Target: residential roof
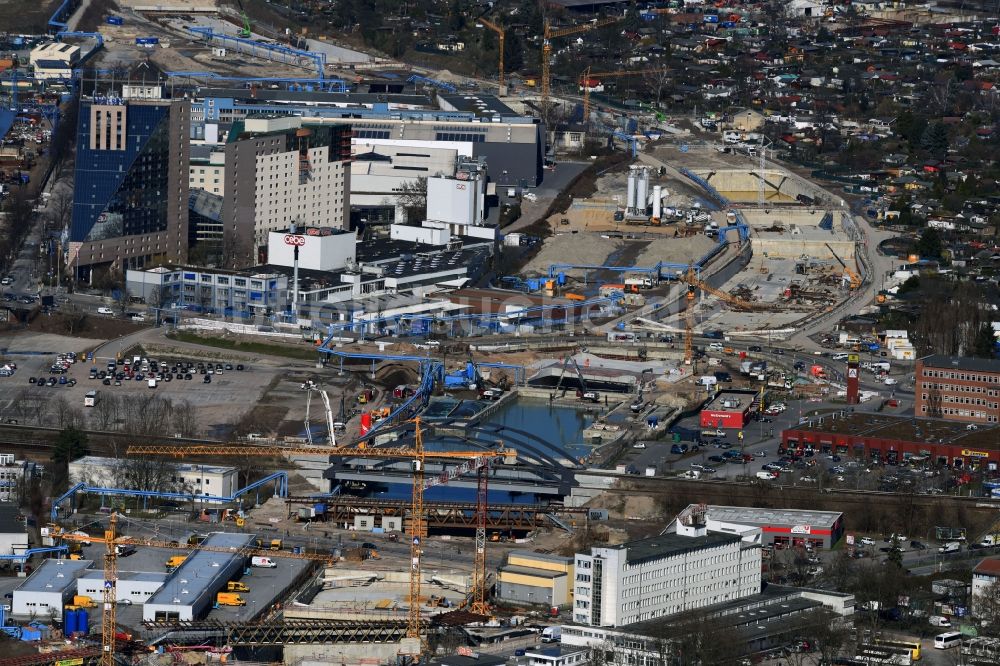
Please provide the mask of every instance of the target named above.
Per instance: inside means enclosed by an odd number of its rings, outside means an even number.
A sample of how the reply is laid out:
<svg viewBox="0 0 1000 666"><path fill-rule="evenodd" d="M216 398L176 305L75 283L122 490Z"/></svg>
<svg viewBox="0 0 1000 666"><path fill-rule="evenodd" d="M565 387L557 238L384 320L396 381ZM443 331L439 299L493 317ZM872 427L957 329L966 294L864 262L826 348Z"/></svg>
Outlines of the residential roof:
<svg viewBox="0 0 1000 666"><path fill-rule="evenodd" d="M931 355L920 359L925 367L996 373L1000 373L1000 359L986 359L966 357L957 357L942 355Z"/></svg>
<svg viewBox="0 0 1000 666"><path fill-rule="evenodd" d="M92 560L47 559L22 583L16 588L16 592L60 593L71 587L75 587L76 579L94 564Z"/></svg>
<svg viewBox="0 0 1000 666"><path fill-rule="evenodd" d="M614 546L603 547L610 550L626 550L626 559L629 564L634 564L649 560L665 558L703 549L710 548L741 541L741 537L736 535L713 533L702 536L692 537L673 534L665 534L645 539L625 543Z"/></svg>
<svg viewBox="0 0 1000 666"><path fill-rule="evenodd" d="M983 560L974 568L973 573L976 574L996 576L1000 577L1000 558L989 558Z"/></svg>

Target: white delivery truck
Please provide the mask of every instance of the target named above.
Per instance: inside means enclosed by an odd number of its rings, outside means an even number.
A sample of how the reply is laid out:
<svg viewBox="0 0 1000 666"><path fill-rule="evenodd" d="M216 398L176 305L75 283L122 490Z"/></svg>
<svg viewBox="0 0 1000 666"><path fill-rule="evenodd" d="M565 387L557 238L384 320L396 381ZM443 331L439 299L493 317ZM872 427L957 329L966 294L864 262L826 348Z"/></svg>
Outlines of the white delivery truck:
<svg viewBox="0 0 1000 666"><path fill-rule="evenodd" d="M551 626L543 629L541 636L541 642L546 643L561 642L561 626Z"/></svg>
<svg viewBox="0 0 1000 666"><path fill-rule="evenodd" d="M276 568L277 565L276 561L269 557L259 556L253 556L251 559L251 566L255 567L266 568Z"/></svg>
<svg viewBox="0 0 1000 666"><path fill-rule="evenodd" d="M943 554L950 553L959 552L961 548L961 543L956 541L951 541L953 542L948 542L939 547L938 551Z"/></svg>

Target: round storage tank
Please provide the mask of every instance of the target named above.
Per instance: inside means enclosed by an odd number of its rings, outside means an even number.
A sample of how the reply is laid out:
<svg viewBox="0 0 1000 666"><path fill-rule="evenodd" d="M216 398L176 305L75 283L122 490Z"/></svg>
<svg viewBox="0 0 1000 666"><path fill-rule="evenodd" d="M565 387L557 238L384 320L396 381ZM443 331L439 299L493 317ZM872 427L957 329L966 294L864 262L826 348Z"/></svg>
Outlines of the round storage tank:
<svg viewBox="0 0 1000 666"><path fill-rule="evenodd" d="M89 619L87 611L83 609L77 611L78 614L77 619L77 628L78 632L84 635L89 634Z"/></svg>

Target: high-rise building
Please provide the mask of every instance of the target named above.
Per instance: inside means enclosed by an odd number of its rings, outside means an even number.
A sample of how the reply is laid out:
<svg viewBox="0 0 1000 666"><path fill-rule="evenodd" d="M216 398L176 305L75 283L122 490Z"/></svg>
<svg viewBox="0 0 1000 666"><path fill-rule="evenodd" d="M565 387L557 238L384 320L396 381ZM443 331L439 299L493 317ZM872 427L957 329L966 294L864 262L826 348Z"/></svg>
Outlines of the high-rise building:
<svg viewBox="0 0 1000 666"><path fill-rule="evenodd" d="M995 424L1000 422L1000 360L932 355L918 360L915 375L915 414L919 417L931 417L974 424Z"/></svg>
<svg viewBox="0 0 1000 666"><path fill-rule="evenodd" d="M69 232L68 265L79 280L92 281L102 273L142 267L159 262L182 262L187 259L188 239L188 175L190 111L188 100L168 98L160 85L124 83L110 89L102 82L96 87L106 92L81 97L78 130L72 222Z"/></svg>
<svg viewBox="0 0 1000 666"><path fill-rule="evenodd" d="M350 195L351 128L346 125L333 123L320 125L304 124L300 117L249 118L233 124L225 148L225 184L222 207L224 260L227 265L244 266L267 262L266 252L269 232L289 229L292 224L302 227L327 227L344 230L349 225Z"/></svg>

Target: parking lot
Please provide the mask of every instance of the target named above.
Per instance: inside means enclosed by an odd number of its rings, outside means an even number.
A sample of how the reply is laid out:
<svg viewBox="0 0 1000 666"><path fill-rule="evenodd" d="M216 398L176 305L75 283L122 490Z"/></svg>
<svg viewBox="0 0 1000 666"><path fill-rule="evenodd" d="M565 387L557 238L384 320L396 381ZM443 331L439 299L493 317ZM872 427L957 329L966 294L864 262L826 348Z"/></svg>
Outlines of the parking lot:
<svg viewBox="0 0 1000 666"><path fill-rule="evenodd" d="M202 354L197 358L161 357L134 365L132 357L127 368L124 363L115 365L112 373L109 359L101 356L89 359L83 350L73 352L64 347L58 352L35 350L29 353L14 353L7 356L18 366L12 376L0 378L0 415L4 421L22 424L51 423L52 413L66 417L69 408L82 410L84 425L101 429L114 429L124 416L100 402L110 399L154 395L177 403L184 400L194 409L200 424L231 423L258 401L277 371L268 366L210 358ZM94 406L84 399L91 390L98 391ZM155 372L151 364L152 360L156 362ZM57 338L61 336L39 336Z"/></svg>

